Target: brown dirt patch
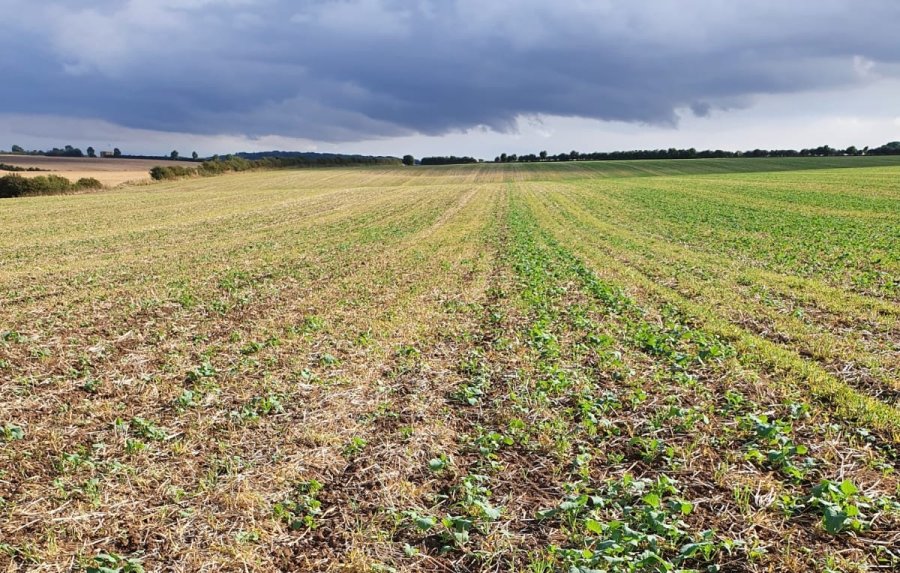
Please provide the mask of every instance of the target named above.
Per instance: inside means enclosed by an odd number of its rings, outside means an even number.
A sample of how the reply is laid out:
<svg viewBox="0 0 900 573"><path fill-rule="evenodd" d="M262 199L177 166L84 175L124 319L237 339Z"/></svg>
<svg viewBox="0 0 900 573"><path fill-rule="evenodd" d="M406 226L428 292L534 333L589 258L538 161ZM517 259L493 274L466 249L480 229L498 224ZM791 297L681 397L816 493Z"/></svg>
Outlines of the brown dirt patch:
<svg viewBox="0 0 900 573"><path fill-rule="evenodd" d="M177 165L189 167L197 166L194 162L137 159L53 157L22 155L0 155L0 163L26 168L37 168L44 171L32 172L12 172L0 171L0 176L14 173L26 177L54 174L65 177L73 182L80 178L91 177L98 179L106 186L116 186L128 182L150 181L149 170L155 165Z"/></svg>

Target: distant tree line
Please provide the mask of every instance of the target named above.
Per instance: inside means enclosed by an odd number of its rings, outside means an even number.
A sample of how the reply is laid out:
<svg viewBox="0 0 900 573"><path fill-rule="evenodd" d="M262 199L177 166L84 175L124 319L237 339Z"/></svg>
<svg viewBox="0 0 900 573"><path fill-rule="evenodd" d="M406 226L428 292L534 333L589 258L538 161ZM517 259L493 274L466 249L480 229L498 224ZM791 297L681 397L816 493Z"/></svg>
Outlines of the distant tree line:
<svg viewBox="0 0 900 573"><path fill-rule="evenodd" d="M171 166L156 166L150 170L151 177L156 180L171 179L198 176L212 176L230 172L236 172L265 169L305 168L373 165L401 165L401 159L394 157L322 154L314 156L299 155L281 156L265 156L258 159L248 159L242 156L232 155L223 157L215 156L211 159L204 161L197 167Z"/></svg>
<svg viewBox="0 0 900 573"><path fill-rule="evenodd" d="M93 158L97 157L97 152L93 147L89 147L84 151L71 145L67 145L62 148L53 148L49 150L26 150L18 145L13 145L11 149L12 154L55 157L86 157ZM104 157L131 159L166 160L200 161L199 156L195 150L192 154L191 159L182 158L177 150L174 150L167 155L124 155L120 149L116 147L111 153L103 152L100 154Z"/></svg>
<svg viewBox="0 0 900 573"><path fill-rule="evenodd" d="M57 148L53 148L50 150L41 152L42 155L53 157L84 157L85 155L83 151L79 148L74 147L70 145L66 145L63 149Z"/></svg>
<svg viewBox="0 0 900 573"><path fill-rule="evenodd" d="M49 150L26 150L22 147L18 145L13 145L10 152L13 154L58 157L83 157L87 156L92 158L97 156L94 148L89 146L86 150L86 153L79 148L74 147L70 145L66 145L62 148L53 148ZM121 151L116 147L112 153L112 157L122 157Z"/></svg>
<svg viewBox="0 0 900 573"><path fill-rule="evenodd" d="M301 164L329 165L382 164L398 164L402 160L392 156L373 156L369 155L311 152L270 150L258 152L240 152L224 157L238 157L250 160L268 160L273 159L296 160ZM220 156L213 156L212 159L218 159Z"/></svg>
<svg viewBox="0 0 900 573"><path fill-rule="evenodd" d="M433 156L429 157L423 157L420 161L420 165L440 165L463 164L477 163L479 161L473 157L465 156L461 157L453 156Z"/></svg>
<svg viewBox="0 0 900 573"><path fill-rule="evenodd" d="M666 149L640 150L582 153L575 151L550 155L545 151L535 154L516 155L504 153L494 159L496 163L532 162L549 161L572 161L587 160L594 161L617 160L668 159L731 158L749 157L753 158L766 157L819 157L875 155L900 155L900 142L891 142L880 147L874 148L865 147L861 149L851 146L845 149L833 148L827 145L818 147L798 150L788 149L757 149L744 151L705 150L699 151L693 148L683 149L670 148ZM424 158L421 164L426 164Z"/></svg>
<svg viewBox="0 0 900 573"><path fill-rule="evenodd" d="M877 148L867 150L866 155L900 155L900 141L895 141L886 144Z"/></svg>
<svg viewBox="0 0 900 573"><path fill-rule="evenodd" d="M31 178L27 178L16 175L7 175L0 178L0 198L7 198L46 195L53 195L85 190L94 190L102 188L102 183L94 178L82 178L73 184L68 179L55 175L39 176Z"/></svg>

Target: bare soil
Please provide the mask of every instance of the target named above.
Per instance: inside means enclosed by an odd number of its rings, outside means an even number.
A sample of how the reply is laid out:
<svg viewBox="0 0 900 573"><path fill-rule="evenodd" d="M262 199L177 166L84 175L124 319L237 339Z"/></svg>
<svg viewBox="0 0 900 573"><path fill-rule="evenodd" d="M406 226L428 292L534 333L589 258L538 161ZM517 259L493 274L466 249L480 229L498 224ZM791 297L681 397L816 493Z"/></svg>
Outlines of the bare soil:
<svg viewBox="0 0 900 573"><path fill-rule="evenodd" d="M130 182L150 181L149 170L156 165L178 165L190 167L195 166L194 162L159 160L108 158L88 158L56 157L0 154L0 163L26 168L33 167L44 171L24 172L14 172L17 174L26 177L34 177L51 173L65 177L73 182L83 177L94 177L107 186L115 186ZM0 176L13 173L0 170Z"/></svg>

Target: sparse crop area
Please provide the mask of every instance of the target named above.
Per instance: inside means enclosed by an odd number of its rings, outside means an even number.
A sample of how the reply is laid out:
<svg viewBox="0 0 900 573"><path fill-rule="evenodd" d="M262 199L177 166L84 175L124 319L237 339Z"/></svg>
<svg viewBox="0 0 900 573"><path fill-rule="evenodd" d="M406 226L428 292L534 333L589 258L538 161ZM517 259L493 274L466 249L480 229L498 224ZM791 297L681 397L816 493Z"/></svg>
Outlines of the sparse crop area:
<svg viewBox="0 0 900 573"><path fill-rule="evenodd" d="M0 209L0 405L0 571L514 571L523 573L713 571L884 571L900 569L900 158L889 157L542 163L432 167L379 167L239 173L77 195L7 199Z"/></svg>

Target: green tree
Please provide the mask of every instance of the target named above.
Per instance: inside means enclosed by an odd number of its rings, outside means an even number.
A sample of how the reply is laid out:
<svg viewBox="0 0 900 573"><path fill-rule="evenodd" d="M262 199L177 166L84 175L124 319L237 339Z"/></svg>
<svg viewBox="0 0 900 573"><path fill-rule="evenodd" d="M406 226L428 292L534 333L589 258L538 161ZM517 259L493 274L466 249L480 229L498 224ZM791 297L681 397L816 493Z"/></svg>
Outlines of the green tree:
<svg viewBox="0 0 900 573"><path fill-rule="evenodd" d="M119 148L115 147L113 151L113 156L116 157L121 157L122 155L122 153Z"/></svg>
<svg viewBox="0 0 900 573"><path fill-rule="evenodd" d="M542 151L540 151L539 156L541 161L545 161L547 158L548 152L544 150Z"/></svg>
<svg viewBox="0 0 900 573"><path fill-rule="evenodd" d="M170 154L170 159L175 160L177 160L179 157L179 153L177 150L173 150Z"/></svg>
<svg viewBox="0 0 900 573"><path fill-rule="evenodd" d="M87 155L92 158L96 157L96 153L94 148L90 146L89 146L86 151L87 151Z"/></svg>
<svg viewBox="0 0 900 573"><path fill-rule="evenodd" d="M195 151L193 151L192 154L192 159L197 160L199 157L198 153Z"/></svg>
<svg viewBox="0 0 900 573"><path fill-rule="evenodd" d="M21 146L17 145L13 145L11 149L12 153L24 153L25 151Z"/></svg>
<svg viewBox="0 0 900 573"><path fill-rule="evenodd" d="M404 155L402 159L402 163L407 166L412 166L415 164L415 160L413 156L411 155Z"/></svg>

